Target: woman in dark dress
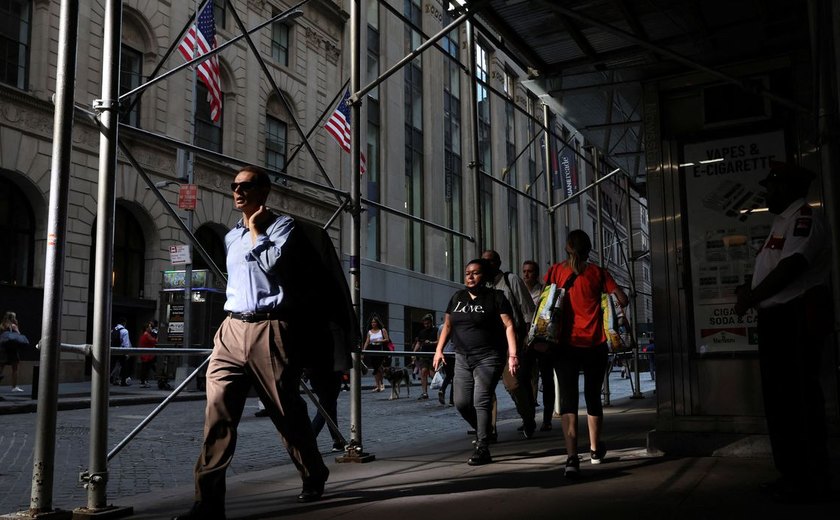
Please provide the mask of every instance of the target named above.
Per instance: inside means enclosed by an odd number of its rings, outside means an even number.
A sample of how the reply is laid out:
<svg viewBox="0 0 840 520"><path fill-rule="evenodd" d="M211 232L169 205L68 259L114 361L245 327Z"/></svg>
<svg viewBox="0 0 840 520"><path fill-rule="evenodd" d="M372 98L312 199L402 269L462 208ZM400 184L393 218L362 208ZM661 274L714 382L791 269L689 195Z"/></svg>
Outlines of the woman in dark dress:
<svg viewBox="0 0 840 520"><path fill-rule="evenodd" d="M496 388L508 357L509 370L514 375L519 365L517 356L516 339L512 317L512 308L502 292L484 286L485 260L475 259L467 264L465 270L465 288L456 292L452 297L446 310L445 319L437 344L433 365L437 371L445 362L443 351L451 333L455 349L454 398L456 408L461 415L476 432L475 451L468 461L468 465L480 465L492 462L488 446L491 427L491 412Z"/></svg>

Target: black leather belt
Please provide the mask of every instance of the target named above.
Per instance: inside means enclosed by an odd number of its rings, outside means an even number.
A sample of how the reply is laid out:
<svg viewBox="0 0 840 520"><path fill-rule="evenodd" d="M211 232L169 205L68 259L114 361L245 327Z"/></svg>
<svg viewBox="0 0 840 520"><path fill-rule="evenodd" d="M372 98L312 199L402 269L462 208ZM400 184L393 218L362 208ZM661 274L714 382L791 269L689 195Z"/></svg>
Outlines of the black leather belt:
<svg viewBox="0 0 840 520"><path fill-rule="evenodd" d="M234 312L229 312L228 315L231 318L250 323L271 320L279 320L283 319L283 313L276 311L269 311L267 312L246 312L242 313Z"/></svg>

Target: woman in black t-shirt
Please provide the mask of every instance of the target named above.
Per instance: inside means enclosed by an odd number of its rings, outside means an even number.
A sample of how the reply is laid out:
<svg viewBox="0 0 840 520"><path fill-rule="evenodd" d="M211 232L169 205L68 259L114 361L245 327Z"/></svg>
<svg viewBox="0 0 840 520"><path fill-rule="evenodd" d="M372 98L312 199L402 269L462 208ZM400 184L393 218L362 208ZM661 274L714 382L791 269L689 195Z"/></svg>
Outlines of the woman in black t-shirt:
<svg viewBox="0 0 840 520"><path fill-rule="evenodd" d="M491 410L496 388L506 361L505 356L509 356L509 369L514 375L518 367L516 339L512 317L512 308L502 292L484 287L485 260L475 259L467 264L465 270L465 289L457 291L452 297L446 310L445 319L437 344L433 365L436 371L445 363L443 351L451 332L455 350L454 399L456 408L469 425L476 430L475 451L468 461L468 465L480 465L493 462L488 447L488 439L491 427Z"/></svg>

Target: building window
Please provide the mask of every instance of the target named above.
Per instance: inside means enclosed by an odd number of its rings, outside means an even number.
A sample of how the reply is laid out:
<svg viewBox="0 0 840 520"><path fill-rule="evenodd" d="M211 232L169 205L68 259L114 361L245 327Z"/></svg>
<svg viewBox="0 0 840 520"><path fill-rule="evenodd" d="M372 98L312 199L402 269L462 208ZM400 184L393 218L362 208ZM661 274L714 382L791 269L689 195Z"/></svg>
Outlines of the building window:
<svg viewBox="0 0 840 520"><path fill-rule="evenodd" d="M475 53L476 51L477 103L479 143L478 166L482 172L489 174L492 170L491 117L489 91L487 85L489 69L489 56L485 48L476 42ZM492 182L480 175L482 213L484 242L480 247L487 249L494 249L493 216L493 189Z"/></svg>
<svg viewBox="0 0 840 520"><path fill-rule="evenodd" d="M289 62L289 26L281 22L276 22L272 25L271 42L271 49L272 57L279 63L284 66L288 66Z"/></svg>
<svg viewBox="0 0 840 520"><path fill-rule="evenodd" d="M120 95L139 87L142 81L142 53L123 44L121 48L120 71ZM120 122L136 127L140 127L140 99L138 98L126 100L124 107L126 110L130 105L132 109L122 111L120 115Z"/></svg>
<svg viewBox="0 0 840 520"><path fill-rule="evenodd" d="M270 115L266 115L266 167L273 170L280 171L285 171L287 154L287 134L288 124Z"/></svg>
<svg viewBox="0 0 840 520"><path fill-rule="evenodd" d="M0 82L23 90L27 89L27 80L31 16L31 2L20 0L5 0L0 3L0 15L4 19L0 26Z"/></svg>
<svg viewBox="0 0 840 520"><path fill-rule="evenodd" d="M226 28L226 0L213 0L214 8L214 20L217 26L221 28Z"/></svg>
<svg viewBox="0 0 840 520"><path fill-rule="evenodd" d="M195 111L195 137L194 141L195 145L215 152L222 153L222 123L224 114L222 106L222 113L217 122L212 121L211 117L210 104L208 100L208 89L200 80L196 86L197 101Z"/></svg>
<svg viewBox="0 0 840 520"><path fill-rule="evenodd" d="M375 202L380 202L380 176L379 161L381 128L378 87L371 90L367 96L367 128L366 172L362 179L367 181L363 188L368 200ZM379 21L379 2L366 2L367 13L367 51L366 76L368 84L373 81L379 76L380 48ZM375 261L381 261L380 242L380 228L381 222L379 210L373 206L369 206L363 215L366 220L366 232L365 257Z"/></svg>
<svg viewBox="0 0 840 520"><path fill-rule="evenodd" d="M143 294L145 267L145 238L141 226L132 214L124 207L117 205L115 214L114 233L113 282L113 295L131 298L142 298Z"/></svg>
<svg viewBox="0 0 840 520"><path fill-rule="evenodd" d="M419 56L405 67L404 80L405 104L405 176L406 212L417 217L423 217L424 158L423 147L423 89L422 56ZM423 271L424 247L424 237L423 226L417 222L406 221L406 242L407 268L419 271ZM405 15L414 26L420 27L422 22L420 0L405 0ZM417 47L422 40L421 35L408 24L405 26L405 41L406 53Z"/></svg>
<svg viewBox="0 0 840 520"><path fill-rule="evenodd" d="M381 125L380 118L379 101L369 97L367 104L367 170L364 177L367 177L366 195L369 200L375 202L380 202L380 188L379 179L380 175L379 162ZM369 207L365 213L367 221L366 238L366 255L369 259L379 261L381 256L379 247L380 239L380 214L378 208Z"/></svg>
<svg viewBox="0 0 840 520"><path fill-rule="evenodd" d="M35 222L34 213L28 199L16 184L0 176L0 234L3 238L4 254L0 254L0 285L33 286L33 267L35 236Z"/></svg>
<svg viewBox="0 0 840 520"><path fill-rule="evenodd" d="M462 202L463 184L461 145L461 111L460 90L461 80L459 64L459 34L457 28L442 39L441 43L448 55L444 59L444 148L445 202L446 206L445 219L446 225L455 230L463 230L463 206ZM462 277L463 249L463 239L452 234L447 234L446 264L449 280L460 281ZM451 23L453 17L447 11L444 15L444 25Z"/></svg>

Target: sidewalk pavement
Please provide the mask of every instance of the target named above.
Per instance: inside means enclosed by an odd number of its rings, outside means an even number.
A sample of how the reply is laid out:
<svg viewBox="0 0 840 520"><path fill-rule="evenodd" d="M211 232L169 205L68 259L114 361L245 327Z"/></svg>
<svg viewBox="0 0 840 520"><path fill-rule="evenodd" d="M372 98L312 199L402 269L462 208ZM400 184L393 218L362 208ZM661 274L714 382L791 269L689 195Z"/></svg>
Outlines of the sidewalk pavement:
<svg viewBox="0 0 840 520"><path fill-rule="evenodd" d="M777 518L836 518L838 502L806 505L778 504L759 493L758 484L776 478L771 459L766 458L704 457L675 458L648 454L645 446L646 434L655 422L655 397L640 399L621 398L605 411L605 440L609 449L605 460L601 465L592 465L587 451L581 454L581 477L574 481L564 478L563 468L565 457L561 432L554 430L525 441L509 427L491 449L494 463L473 468L465 463L472 450L468 435L453 433L377 445L376 461L368 463L329 463L331 473L322 501L306 504L296 503L301 480L291 465L232 477L227 482L227 516L236 519L295 519L370 518L407 520L488 519L663 518ZM192 485L124 499L120 505L134 507L134 519L163 519L188 509L193 499Z"/></svg>
<svg viewBox="0 0 840 520"><path fill-rule="evenodd" d="M151 387L142 389L139 382L135 381L129 386L110 385L109 404L113 406L158 403L171 393L167 390L158 390L156 381L150 383ZM63 382L59 384L58 395L58 410L68 410L89 408L91 399L91 381L82 382ZM37 397L33 395L32 385L19 385L25 391L17 393L8 392L8 387L3 387L0 394L0 415L35 412L37 408ZM175 399L180 401L193 400L205 400L205 393L194 390L196 385L192 384L178 395Z"/></svg>
<svg viewBox="0 0 840 520"><path fill-rule="evenodd" d="M656 396L643 385L644 399L633 399L616 387L611 406L605 408L604 437L609 452L601 465L590 464L583 415L580 426L581 478L573 481L564 478L563 465L566 457L558 420L553 431L540 433L526 441L513 428L517 420L511 418L500 432L499 442L491 446L494 463L473 468L465 463L472 451L466 424L461 432L419 433L413 439L399 434L376 444L373 463L338 463L327 454L331 474L322 501L302 505L296 502L301 479L290 463L270 469L229 475L227 483L227 516L234 519L273 519L381 518L404 520L490 519L661 518L740 518L748 515L762 520L793 517L836 518L839 502L799 505L777 504L759 492L758 484L777 477L769 457L671 457L647 453L647 433L656 426ZM181 485L143 494L120 497L115 505L133 507L135 520L165 519L187 510L193 501L193 486ZM167 392L134 387L111 387L111 403L158 402ZM65 407L89 407L89 383L61 383L60 404ZM27 391L22 394L2 394L7 400L0 403L0 414L35 405ZM204 399L204 393L190 390L177 399ZM371 386L367 376L362 386ZM840 495L835 482L834 496Z"/></svg>

